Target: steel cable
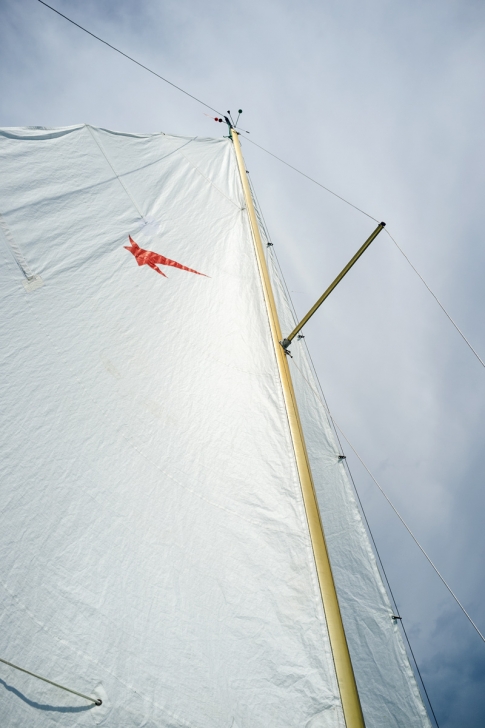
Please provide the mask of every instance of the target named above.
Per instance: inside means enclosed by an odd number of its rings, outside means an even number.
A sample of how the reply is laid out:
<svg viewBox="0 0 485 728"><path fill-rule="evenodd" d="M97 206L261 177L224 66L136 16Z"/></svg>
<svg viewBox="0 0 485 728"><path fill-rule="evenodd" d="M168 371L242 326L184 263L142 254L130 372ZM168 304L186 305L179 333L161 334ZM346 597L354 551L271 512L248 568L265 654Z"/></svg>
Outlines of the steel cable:
<svg viewBox="0 0 485 728"><path fill-rule="evenodd" d="M481 365L485 367L485 363L478 354L454 320L447 311L436 295L419 272L387 229L385 231L402 255L433 297L447 317L457 331L475 356L481 364Z"/></svg>
<svg viewBox="0 0 485 728"><path fill-rule="evenodd" d="M135 59L109 43L85 28L42 0L37 0L42 4L80 29L107 46L150 73L183 93L199 103L220 115L223 116L223 114L217 110L183 89Z"/></svg>
<svg viewBox="0 0 485 728"><path fill-rule="evenodd" d="M221 112L188 92L101 38L74 21L42 0L37 0L42 4L74 25L150 73L221 116L225 116ZM375 483L389 503L433 568L484 642L485 638L437 568L434 564L372 474L339 427L335 421L335 424ZM378 223L378 219L371 215L289 163L250 139L245 137L250 143L284 164L345 203L372 220ZM435 294L387 229L386 230L390 238L408 263L421 280L477 359L485 368L485 363L478 354Z"/></svg>
<svg viewBox="0 0 485 728"><path fill-rule="evenodd" d="M37 0L43 5L102 43L158 78L222 117L224 114L208 104L167 79L82 26L42 0ZM329 193L362 214L376 222L379 220L307 174L257 143L253 140L245 137L249 142ZM481 364L485 368L485 363L474 348L422 276L386 228L387 234L408 263L434 298L449 320Z"/></svg>

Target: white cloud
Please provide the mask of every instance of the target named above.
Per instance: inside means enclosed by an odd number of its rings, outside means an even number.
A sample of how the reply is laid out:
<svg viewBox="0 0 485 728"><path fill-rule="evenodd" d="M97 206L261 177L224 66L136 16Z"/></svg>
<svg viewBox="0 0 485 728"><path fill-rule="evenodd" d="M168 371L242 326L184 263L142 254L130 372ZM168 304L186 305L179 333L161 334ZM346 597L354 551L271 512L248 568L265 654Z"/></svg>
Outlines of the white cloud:
<svg viewBox="0 0 485 728"><path fill-rule="evenodd" d="M485 351L483 267L485 262L483 241L485 6L481 3L431 0L401 3L379 0L332 2L226 2L94 1L53 0L55 7L221 111L243 107L242 124L257 141L384 221L483 356ZM481 626L485 629L483 559L485 536L481 523L484 505L483 422L485 411L485 373L384 233L307 327L306 336L332 410L348 435L392 497ZM205 115L203 108L72 26L33 0L3 0L0 9L1 125L67 125L81 122L128 131L164 131L177 134L220 135L224 129ZM485 650L384 502L375 496L362 469L352 467L424 672L441 727L479 728L484 712L482 683ZM246 143L243 151L298 311L303 314L371 231L374 223Z"/></svg>

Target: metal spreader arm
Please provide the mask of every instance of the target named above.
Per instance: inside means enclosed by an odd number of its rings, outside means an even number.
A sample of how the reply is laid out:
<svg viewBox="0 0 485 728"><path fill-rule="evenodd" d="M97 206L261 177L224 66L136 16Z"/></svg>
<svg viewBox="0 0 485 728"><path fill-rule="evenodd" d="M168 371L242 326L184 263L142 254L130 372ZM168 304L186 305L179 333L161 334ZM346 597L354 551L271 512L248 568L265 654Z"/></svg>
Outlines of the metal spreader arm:
<svg viewBox="0 0 485 728"><path fill-rule="evenodd" d="M381 222L341 272L335 279L313 306L289 335L280 342L281 346L286 350L294 338L313 315L320 306L335 288L365 251L377 236L384 228L386 223Z"/></svg>

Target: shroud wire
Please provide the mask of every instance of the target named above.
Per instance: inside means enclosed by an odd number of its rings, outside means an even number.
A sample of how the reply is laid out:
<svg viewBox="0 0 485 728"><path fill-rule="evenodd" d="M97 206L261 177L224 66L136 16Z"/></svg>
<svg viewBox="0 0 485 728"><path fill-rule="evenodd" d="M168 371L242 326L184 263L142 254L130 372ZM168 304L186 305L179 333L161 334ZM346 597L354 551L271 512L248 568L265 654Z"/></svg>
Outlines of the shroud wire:
<svg viewBox="0 0 485 728"><path fill-rule="evenodd" d="M114 46L85 28L42 0L37 0L42 4L51 10L91 36L150 73L219 115L224 118L224 114L205 102L193 95ZM253 140L245 137L249 142L326 191L356 210L374 221L379 223L379 220L340 195L316 180L275 154L258 144ZM478 360L485 369L485 363L474 348L422 276L386 228L386 232L411 267L434 298L449 320Z"/></svg>

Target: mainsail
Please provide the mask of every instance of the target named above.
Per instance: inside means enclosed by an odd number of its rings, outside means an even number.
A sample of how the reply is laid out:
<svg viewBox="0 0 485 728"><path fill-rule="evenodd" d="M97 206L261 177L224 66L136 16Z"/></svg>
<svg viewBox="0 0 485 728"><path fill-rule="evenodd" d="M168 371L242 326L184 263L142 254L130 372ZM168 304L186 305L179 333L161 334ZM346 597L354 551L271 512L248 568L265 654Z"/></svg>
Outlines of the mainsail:
<svg viewBox="0 0 485 728"><path fill-rule="evenodd" d="M122 134L83 125L60 129L6 129L1 132L0 225L3 328L1 370L3 433L0 589L2 593L0 657L103 702L98 706L0 663L1 715L5 726L103 726L114 728L343 728L346 724L295 457L242 184L231 139ZM430 726L340 455L303 346L294 345L290 365L335 583L364 718L367 728L426 728ZM283 329L290 332L295 322L271 254L266 258Z"/></svg>

